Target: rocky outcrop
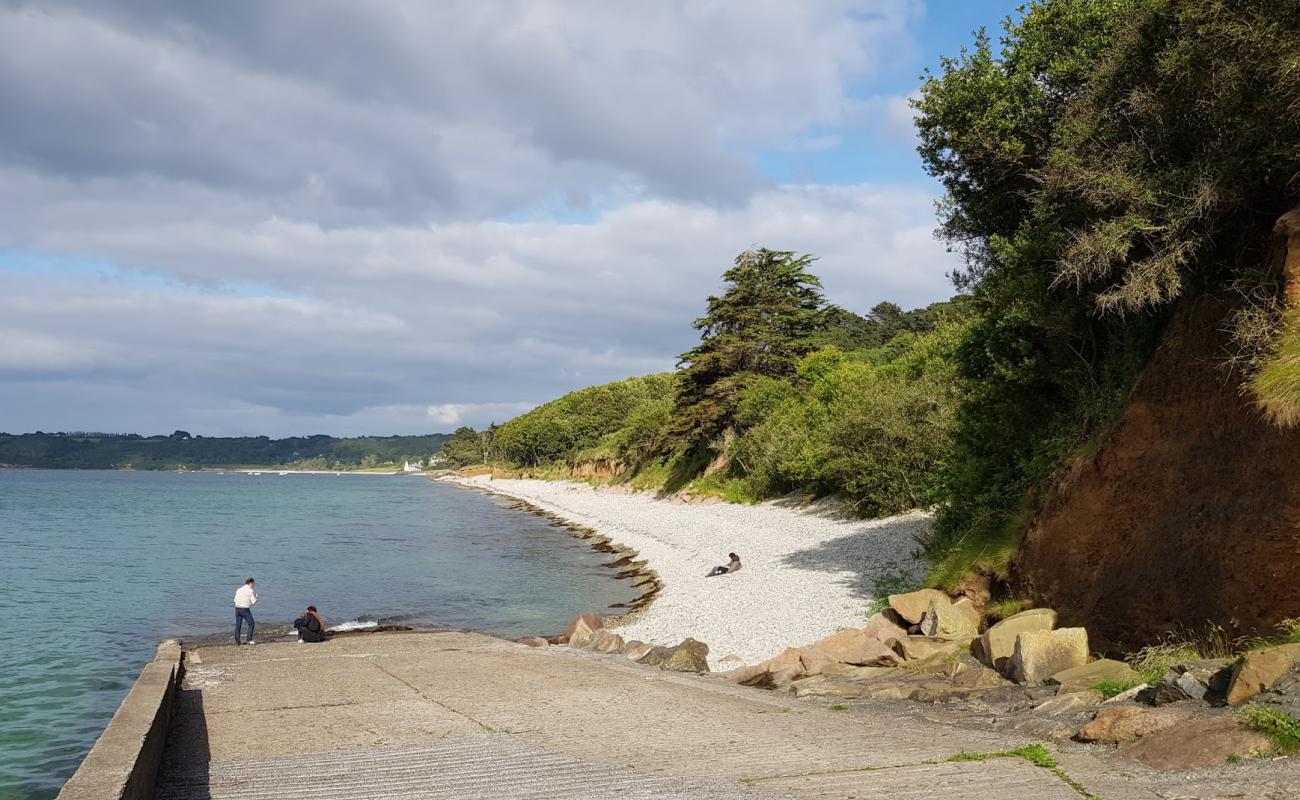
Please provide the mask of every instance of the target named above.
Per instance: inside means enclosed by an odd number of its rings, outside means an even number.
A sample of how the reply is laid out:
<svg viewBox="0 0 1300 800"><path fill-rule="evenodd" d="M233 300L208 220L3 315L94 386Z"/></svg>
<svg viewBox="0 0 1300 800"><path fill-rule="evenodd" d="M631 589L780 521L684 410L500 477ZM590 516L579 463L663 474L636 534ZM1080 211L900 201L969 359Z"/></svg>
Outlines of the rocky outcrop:
<svg viewBox="0 0 1300 800"><path fill-rule="evenodd" d="M1011 570L1017 589L1041 604L1055 607L1086 624L1098 650L1111 650L1125 643L1154 641L1179 624L1219 623L1232 637L1270 633L1282 618L1300 617L1300 591L1296 591L1295 576L1300 573L1300 428L1283 430L1270 423L1240 390L1240 375L1228 377L1223 370L1224 354L1232 351L1228 322L1242 299L1235 293L1181 300L1162 343L1140 375L1123 416L1095 456L1075 466L1030 527Z"/></svg>
<svg viewBox="0 0 1300 800"><path fill-rule="evenodd" d="M1165 727L1147 736L1120 748L1117 754L1152 768L1165 770L1201 768L1222 765L1231 757L1248 757L1268 753L1273 745L1266 737L1246 727L1233 716L1215 716L1201 719L1192 719Z"/></svg>
<svg viewBox="0 0 1300 800"><path fill-rule="evenodd" d="M1158 705L1189 700L1203 701L1215 705L1221 705L1225 702L1233 665L1233 659L1208 659L1181 663L1173 666L1152 693L1152 701Z"/></svg>
<svg viewBox="0 0 1300 800"><path fill-rule="evenodd" d="M563 635L567 644L571 647L578 648L590 647L595 641L599 631L603 630L604 626L603 618L598 614L592 613L577 617L570 623Z"/></svg>
<svg viewBox="0 0 1300 800"><path fill-rule="evenodd" d="M953 604L945 596L942 600L932 599L929 606L920 623L920 631L923 635L933 637L973 637L979 634L980 613L969 600L960 600Z"/></svg>
<svg viewBox="0 0 1300 800"><path fill-rule="evenodd" d="M1252 698L1271 687L1281 678L1292 670L1300 660L1300 643L1277 646L1244 654L1233 668L1226 699L1229 704L1236 705Z"/></svg>

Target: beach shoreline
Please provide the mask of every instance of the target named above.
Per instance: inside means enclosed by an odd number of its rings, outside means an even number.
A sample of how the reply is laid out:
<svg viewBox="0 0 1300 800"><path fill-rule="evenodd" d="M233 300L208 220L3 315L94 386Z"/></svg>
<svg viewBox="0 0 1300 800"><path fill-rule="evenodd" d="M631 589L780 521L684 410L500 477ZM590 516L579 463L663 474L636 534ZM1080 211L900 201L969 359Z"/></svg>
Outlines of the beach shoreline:
<svg viewBox="0 0 1300 800"><path fill-rule="evenodd" d="M594 533L635 553L657 585L640 608L609 623L623 638L670 646L689 636L709 644L711 669L727 669L764 660L788 647L806 645L843 629L865 625L868 607L879 587L920 583L929 564L917 556L917 538L928 533L931 515L918 511L879 520L852 519L823 505L801 507L779 500L752 506L721 503L687 503L642 492L572 482L449 476L434 480L509 498L529 510ZM705 578L712 566L725 563L729 552L740 553L744 567L733 575Z"/></svg>

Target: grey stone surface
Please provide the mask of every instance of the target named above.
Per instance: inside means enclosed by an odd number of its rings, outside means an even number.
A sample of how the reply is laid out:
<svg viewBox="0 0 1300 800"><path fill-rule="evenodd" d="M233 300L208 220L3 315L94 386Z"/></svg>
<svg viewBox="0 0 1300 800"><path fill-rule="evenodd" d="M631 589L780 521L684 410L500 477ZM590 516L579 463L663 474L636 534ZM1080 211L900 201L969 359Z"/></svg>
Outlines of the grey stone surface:
<svg viewBox="0 0 1300 800"><path fill-rule="evenodd" d="M310 649L292 644L205 648L184 681L156 795L163 800L249 800L253 798L560 798L980 798L1052 800L1079 796L1051 771L1011 758L948 763L959 752L999 752L1031 742L1025 735L945 724L908 715L917 705L856 700L843 712L829 702L731 685L714 677L649 669L620 658L562 648L534 649L470 633L347 636ZM1107 800L1153 800L1158 796L1130 774L1118 780L1117 767L1073 744L1068 775Z"/></svg>

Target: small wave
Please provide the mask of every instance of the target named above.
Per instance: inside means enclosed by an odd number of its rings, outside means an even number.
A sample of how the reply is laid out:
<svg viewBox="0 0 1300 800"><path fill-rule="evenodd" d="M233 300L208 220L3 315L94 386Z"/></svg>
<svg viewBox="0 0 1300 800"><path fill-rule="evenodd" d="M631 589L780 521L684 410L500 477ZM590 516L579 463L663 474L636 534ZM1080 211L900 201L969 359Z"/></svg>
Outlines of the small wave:
<svg viewBox="0 0 1300 800"><path fill-rule="evenodd" d="M327 629L332 632L339 632L371 629L379 627L380 623L376 620L353 620L331 626Z"/></svg>

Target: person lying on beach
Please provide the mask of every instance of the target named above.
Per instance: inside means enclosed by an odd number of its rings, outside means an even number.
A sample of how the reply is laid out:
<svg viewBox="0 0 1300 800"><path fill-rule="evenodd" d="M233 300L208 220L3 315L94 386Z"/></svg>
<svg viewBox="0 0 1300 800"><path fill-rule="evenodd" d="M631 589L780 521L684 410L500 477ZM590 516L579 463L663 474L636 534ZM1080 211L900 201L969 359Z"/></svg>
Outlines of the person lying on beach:
<svg viewBox="0 0 1300 800"><path fill-rule="evenodd" d="M300 642L315 643L326 641L327 637L325 631L326 627L324 622L318 613L316 607L313 605L308 607L305 613L294 622L294 627L298 630Z"/></svg>
<svg viewBox="0 0 1300 800"><path fill-rule="evenodd" d="M734 552L729 554L730 563L726 565L715 566L713 570L708 573L706 577L710 577L737 572L741 567L741 562L739 556Z"/></svg>

